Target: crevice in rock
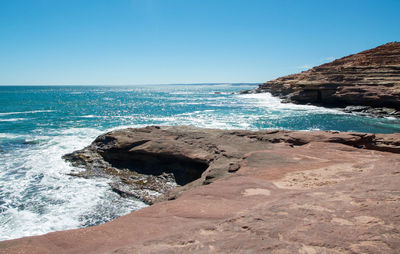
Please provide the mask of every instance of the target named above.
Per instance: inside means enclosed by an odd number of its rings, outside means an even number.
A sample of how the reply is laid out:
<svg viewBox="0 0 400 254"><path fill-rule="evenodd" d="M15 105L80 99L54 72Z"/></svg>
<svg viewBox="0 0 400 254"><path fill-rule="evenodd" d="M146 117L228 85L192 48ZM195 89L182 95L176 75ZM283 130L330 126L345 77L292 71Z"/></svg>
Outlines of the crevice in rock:
<svg viewBox="0 0 400 254"><path fill-rule="evenodd" d="M169 154L164 154L160 153L156 154L141 152L137 152L133 153L117 151L108 151L105 153L101 154L105 161L111 164L112 167L119 169L127 169L141 174L158 176L164 173L172 173L177 184L182 186L187 184L200 178L202 174L209 166L207 162L193 159L182 156L176 156Z"/></svg>
<svg viewBox="0 0 400 254"><path fill-rule="evenodd" d="M322 99L322 94L320 90L317 90L317 97L316 101L317 103L321 103Z"/></svg>

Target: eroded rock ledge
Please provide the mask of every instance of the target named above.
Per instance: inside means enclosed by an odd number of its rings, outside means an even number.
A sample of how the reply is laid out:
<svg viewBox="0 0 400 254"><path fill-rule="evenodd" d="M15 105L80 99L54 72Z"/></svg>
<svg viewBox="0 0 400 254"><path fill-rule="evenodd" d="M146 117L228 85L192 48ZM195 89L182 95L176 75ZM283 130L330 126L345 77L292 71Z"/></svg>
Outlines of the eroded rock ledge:
<svg viewBox="0 0 400 254"><path fill-rule="evenodd" d="M267 149L272 144L280 143L292 146L302 146L316 141L323 142L340 143L359 148L400 153L400 140L386 136L369 134L328 132L303 132L270 130L257 132L238 130L225 130L201 129L187 126L175 127L163 127L154 126L145 128L117 130L100 136L89 146L84 149L66 155L63 157L77 167L82 167L86 171L70 174L82 177L111 177L114 181L110 184L114 191L125 196L132 196L150 204L157 200L174 199L179 192L195 186L208 184L238 170L247 153L257 150ZM177 189L176 186L182 186L191 184Z"/></svg>
<svg viewBox="0 0 400 254"><path fill-rule="evenodd" d="M400 247L400 134L380 135L356 133L283 131L274 130L256 131L199 129L192 127L152 127L118 130L99 136L90 146L65 157L73 163L86 169L81 176L106 176L128 178L134 182L136 178L122 172L137 170L141 177L155 175L168 181L173 178L183 186L167 188L162 196L153 205L99 226L52 233L40 236L0 242L0 251L7 253L183 253L191 252L210 253L399 253Z"/></svg>

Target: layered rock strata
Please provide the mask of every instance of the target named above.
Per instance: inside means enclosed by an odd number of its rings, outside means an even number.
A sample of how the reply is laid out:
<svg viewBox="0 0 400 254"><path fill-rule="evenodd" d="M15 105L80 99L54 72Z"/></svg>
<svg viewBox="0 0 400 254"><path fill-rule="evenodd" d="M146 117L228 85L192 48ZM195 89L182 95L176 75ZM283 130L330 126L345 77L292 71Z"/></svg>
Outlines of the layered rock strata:
<svg viewBox="0 0 400 254"><path fill-rule="evenodd" d="M351 105L389 108L383 109L383 113L389 115L400 116L400 42L391 42L372 49L344 57L297 74L293 74L269 81L259 86L256 92L269 92L274 95L282 98L289 102L304 104L308 103L327 106L345 107ZM365 107L365 113L374 112Z"/></svg>
<svg viewBox="0 0 400 254"><path fill-rule="evenodd" d="M98 138L88 147L67 157L96 175L108 168L138 170L144 175L169 175L184 185L171 190L165 194L153 205L99 226L81 229L50 233L45 235L0 242L0 252L9 253L222 253L399 253L400 247L400 134L380 135L353 133L323 132L217 130L190 127L149 127L140 129L127 129L110 132Z"/></svg>

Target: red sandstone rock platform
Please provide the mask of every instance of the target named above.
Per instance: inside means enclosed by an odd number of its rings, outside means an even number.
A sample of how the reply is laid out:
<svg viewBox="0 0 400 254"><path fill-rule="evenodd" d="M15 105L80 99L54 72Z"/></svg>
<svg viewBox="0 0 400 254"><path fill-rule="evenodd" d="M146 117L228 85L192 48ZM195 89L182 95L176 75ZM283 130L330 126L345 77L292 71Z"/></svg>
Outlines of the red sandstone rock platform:
<svg viewBox="0 0 400 254"><path fill-rule="evenodd" d="M230 131L201 129L189 127L149 127L141 129L126 129L105 134L85 150L107 157L107 151L118 149L134 158L140 158L139 154L156 157L161 154L165 158L206 163L208 167L198 179L165 195L166 199L172 200L158 202L151 206L102 225L88 228L50 233L45 235L0 242L0 253L308 253L400 253L400 134L380 135L353 133L320 132L260 131Z"/></svg>

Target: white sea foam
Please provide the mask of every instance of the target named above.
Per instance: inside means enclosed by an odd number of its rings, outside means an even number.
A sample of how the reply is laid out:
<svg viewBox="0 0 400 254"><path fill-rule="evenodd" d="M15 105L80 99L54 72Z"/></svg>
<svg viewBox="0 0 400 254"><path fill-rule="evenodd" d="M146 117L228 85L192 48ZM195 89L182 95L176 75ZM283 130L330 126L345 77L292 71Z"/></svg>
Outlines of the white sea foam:
<svg viewBox="0 0 400 254"><path fill-rule="evenodd" d="M31 114L38 113L49 112L53 112L56 110L33 110L35 111L30 111L14 112L6 112L0 113L0 116L12 115L19 114Z"/></svg>
<svg viewBox="0 0 400 254"><path fill-rule="evenodd" d="M161 122L157 125L184 125L215 129L257 129L250 125L257 119L258 116L249 116L245 114L239 114L235 113L220 115L214 113L214 110L204 110L202 111L197 111L184 113L173 116L163 117L149 117L149 121L150 120Z"/></svg>
<svg viewBox="0 0 400 254"><path fill-rule="evenodd" d="M339 110L307 105L300 105L289 103L282 103L280 99L273 96L267 93L267 94L234 95L229 97L203 98L203 103L207 103L211 106L224 108L233 106L231 111L222 112L219 110L197 110L172 116L158 117L151 116L147 119L160 122L160 125L189 125L207 128L232 129L244 129L255 130L259 129L260 124L267 126L262 129L268 129L268 125L275 129L279 128L277 121L285 119L293 119L293 117L302 116L309 114L345 114ZM318 127L309 126L303 130L318 130ZM240 109L236 111L232 110L236 108ZM253 110L247 113L246 110ZM217 104L212 102L217 100Z"/></svg>
<svg viewBox="0 0 400 254"><path fill-rule="evenodd" d="M8 119L0 119L0 122L13 122L20 121L29 120L29 118L10 118Z"/></svg>
<svg viewBox="0 0 400 254"><path fill-rule="evenodd" d="M21 138L26 137L26 135L14 134L4 133L0 133L0 138L5 139L10 139Z"/></svg>
<svg viewBox="0 0 400 254"><path fill-rule="evenodd" d="M236 95L240 98L243 98L249 100L249 102L253 102L254 104L258 104L259 106L266 107L272 109L284 110L301 111L308 111L324 113L341 114L346 114L341 111L336 109L320 107L311 105L302 105L290 103L282 103L280 99L271 95L270 93L259 93L257 94L250 94Z"/></svg>
<svg viewBox="0 0 400 254"><path fill-rule="evenodd" d="M83 118L100 118L104 116L90 115L83 115L78 117Z"/></svg>
<svg viewBox="0 0 400 254"><path fill-rule="evenodd" d="M105 179L87 179L72 177L67 175L73 168L60 157L65 154L88 145L101 131L89 128L72 128L59 131L55 131L48 136L42 135L36 136L45 141L37 144L33 147L17 149L6 154L0 158L0 178L3 204L0 205L0 228L0 240L10 239L60 230L71 229L98 223L97 218L108 220L145 206L143 202L123 199L111 191ZM7 138L24 137L34 137L27 135L10 135L2 135Z"/></svg>

